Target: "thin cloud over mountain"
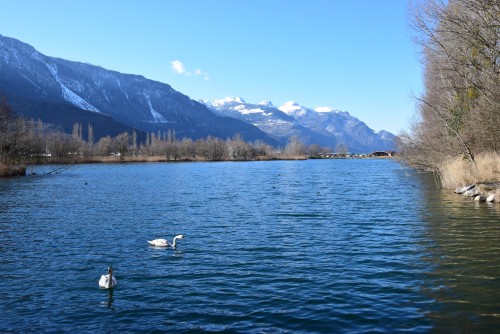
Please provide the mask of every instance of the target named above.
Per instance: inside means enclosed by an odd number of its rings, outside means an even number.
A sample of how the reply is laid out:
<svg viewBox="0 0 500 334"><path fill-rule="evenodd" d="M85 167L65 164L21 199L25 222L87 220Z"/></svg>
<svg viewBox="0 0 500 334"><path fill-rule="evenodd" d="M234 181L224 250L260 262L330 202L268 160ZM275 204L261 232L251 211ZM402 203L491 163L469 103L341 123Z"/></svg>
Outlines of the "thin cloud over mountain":
<svg viewBox="0 0 500 334"><path fill-rule="evenodd" d="M192 76L192 72L188 71L184 65L180 60L175 60L171 61L171 68L174 73L187 76ZM195 69L194 74L196 76L203 77L204 81L208 81L210 80L209 75L207 72L199 68Z"/></svg>

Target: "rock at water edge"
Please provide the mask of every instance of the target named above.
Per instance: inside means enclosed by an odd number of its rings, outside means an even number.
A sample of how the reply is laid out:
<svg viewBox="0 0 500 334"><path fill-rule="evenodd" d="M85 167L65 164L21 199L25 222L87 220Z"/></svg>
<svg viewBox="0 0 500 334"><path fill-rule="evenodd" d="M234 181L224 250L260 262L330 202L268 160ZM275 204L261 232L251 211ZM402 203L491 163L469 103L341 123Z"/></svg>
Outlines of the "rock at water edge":
<svg viewBox="0 0 500 334"><path fill-rule="evenodd" d="M466 191L463 193L464 196L469 197L474 197L478 195L480 193L475 189L471 189Z"/></svg>
<svg viewBox="0 0 500 334"><path fill-rule="evenodd" d="M455 193L460 194L462 194L476 187L475 186L473 183L472 185L464 186L465 187L460 187L455 189Z"/></svg>
<svg viewBox="0 0 500 334"><path fill-rule="evenodd" d="M474 201L483 202L487 201L486 200L486 197L482 195L477 195L476 197L475 195Z"/></svg>

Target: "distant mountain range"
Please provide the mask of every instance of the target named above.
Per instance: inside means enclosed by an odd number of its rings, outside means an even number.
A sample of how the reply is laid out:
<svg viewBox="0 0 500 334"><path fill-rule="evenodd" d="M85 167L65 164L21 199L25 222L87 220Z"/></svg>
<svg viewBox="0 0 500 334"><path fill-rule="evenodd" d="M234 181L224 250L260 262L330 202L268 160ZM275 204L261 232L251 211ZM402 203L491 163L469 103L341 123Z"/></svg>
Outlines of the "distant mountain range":
<svg viewBox="0 0 500 334"><path fill-rule="evenodd" d="M334 149L337 144L346 144L350 152L367 152L375 150L394 150L394 135L385 131L375 132L359 120L347 113L327 108L309 109L291 101L278 108L268 101L257 104L250 104L239 98L197 102L171 88L168 84L158 82L136 75L124 74L89 64L45 56L28 44L0 35L0 95L6 95L15 112L22 116L29 117L53 124L65 132L71 132L74 122L82 124L85 139L87 124L93 124L95 140L108 135L115 136L122 132L135 130L143 138L146 132L175 131L177 138L187 137L197 139L212 136L226 139L238 134L246 141L263 141L275 147L285 145L291 136L298 136L304 144L316 144Z"/></svg>
<svg viewBox="0 0 500 334"><path fill-rule="evenodd" d="M75 122L81 122L84 131L88 122L94 126L94 138L110 135L114 136L122 132L135 129L143 133L174 130L177 138L187 137L197 139L212 136L225 139L232 137L237 133L246 141L261 140L275 146L281 143L254 126L236 119L216 115L203 105L176 91L166 84L147 79L141 76L125 74L104 69L98 66L45 56L29 45L14 39L0 35L0 94L6 95L14 110L19 114L55 124L65 131L70 132Z"/></svg>
<svg viewBox="0 0 500 334"><path fill-rule="evenodd" d="M336 138L323 135L302 124L292 116L288 115L274 106L269 102L257 104L251 104L247 103L240 97L228 98L222 100L206 101L202 101L210 109L220 115L238 119L254 125L266 133L270 134L282 143L287 143L290 137L294 135L298 136L304 144L318 144L322 146L335 148Z"/></svg>
<svg viewBox="0 0 500 334"><path fill-rule="evenodd" d="M269 101L263 101L258 104L247 103L240 97L229 97L221 100L201 101L217 114L239 119L254 125L263 131L275 137L282 142L294 135L298 136L305 145L318 144L324 147L330 147L333 151L339 144L346 145L349 151L358 153L379 150L395 150L395 135L385 131L375 132L364 123L347 112L339 111L329 107L319 107L314 110L300 105L293 101L288 102L278 108Z"/></svg>

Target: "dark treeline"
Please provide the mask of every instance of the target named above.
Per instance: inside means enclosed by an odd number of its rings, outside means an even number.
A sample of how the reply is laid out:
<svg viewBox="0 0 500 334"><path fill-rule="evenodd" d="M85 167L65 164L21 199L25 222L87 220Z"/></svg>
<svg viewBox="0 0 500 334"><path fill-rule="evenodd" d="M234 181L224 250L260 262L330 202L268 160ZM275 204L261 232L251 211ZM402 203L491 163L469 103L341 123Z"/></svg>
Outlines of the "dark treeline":
<svg viewBox="0 0 500 334"><path fill-rule="evenodd" d="M401 136L401 151L410 164L426 169L440 172L442 165L451 159L461 159L475 165L478 156L490 153L499 155L500 145L500 2L491 0L417 0L411 3L412 27L415 32L415 38L422 51L424 71L424 93L418 98L418 118L413 125L410 133Z"/></svg>
<svg viewBox="0 0 500 334"><path fill-rule="evenodd" d="M263 142L247 143L238 135L226 140L214 137L195 140L188 138L177 139L174 131L167 131L147 134L145 140L139 143L137 133L122 133L113 138L109 136L94 140L94 132L91 124L87 124L85 131L81 124L75 123L71 134L60 131L40 121L28 120L16 116L8 104L5 98L0 98L0 174L9 175L7 168L32 164L51 163L58 163L67 164L79 162L120 161L214 161L231 160L235 161L299 158L330 151L315 144L306 148L297 137L292 137L287 145L283 148L274 148ZM85 139L82 135L83 131L87 134Z"/></svg>

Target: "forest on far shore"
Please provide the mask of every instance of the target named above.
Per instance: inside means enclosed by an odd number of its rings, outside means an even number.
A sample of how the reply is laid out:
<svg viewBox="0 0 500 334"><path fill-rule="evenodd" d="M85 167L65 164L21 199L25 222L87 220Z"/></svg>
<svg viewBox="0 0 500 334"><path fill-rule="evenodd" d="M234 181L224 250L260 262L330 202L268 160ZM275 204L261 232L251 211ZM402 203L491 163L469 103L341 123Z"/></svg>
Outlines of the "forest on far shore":
<svg viewBox="0 0 500 334"><path fill-rule="evenodd" d="M144 141L139 142L135 130L131 133L124 132L114 137L103 137L95 142L91 123L86 125L87 138L82 138L82 124L74 123L72 134L65 133L39 120L26 120L16 115L9 105L5 97L0 97L0 175L8 176L24 174L26 165L51 163L56 164L68 164L82 162L141 161L222 161L226 160L237 161L285 159L304 159L308 157L331 152L331 148L324 148L317 145L304 146L296 135L291 137L288 144L282 148L275 148L263 142L246 143L239 135L224 140L214 137L208 137L204 139L193 140L189 138L178 139L173 131L149 133ZM340 145L337 149L347 152L347 147Z"/></svg>

